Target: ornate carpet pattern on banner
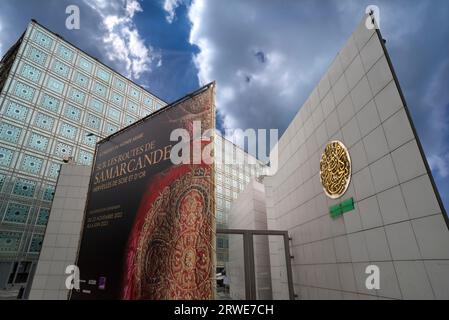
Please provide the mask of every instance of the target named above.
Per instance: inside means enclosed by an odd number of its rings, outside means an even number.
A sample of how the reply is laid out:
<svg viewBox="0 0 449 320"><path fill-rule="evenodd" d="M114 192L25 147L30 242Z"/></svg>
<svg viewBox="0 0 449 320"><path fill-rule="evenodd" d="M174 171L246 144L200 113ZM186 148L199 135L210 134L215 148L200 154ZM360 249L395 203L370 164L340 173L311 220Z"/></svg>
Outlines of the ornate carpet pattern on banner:
<svg viewBox="0 0 449 320"><path fill-rule="evenodd" d="M209 195L213 195L210 166L204 165L184 165L171 168L157 176L150 183L139 210L132 230L128 246L123 288L123 299L210 299L213 295L212 253L211 240L213 236L212 227L214 204Z"/></svg>

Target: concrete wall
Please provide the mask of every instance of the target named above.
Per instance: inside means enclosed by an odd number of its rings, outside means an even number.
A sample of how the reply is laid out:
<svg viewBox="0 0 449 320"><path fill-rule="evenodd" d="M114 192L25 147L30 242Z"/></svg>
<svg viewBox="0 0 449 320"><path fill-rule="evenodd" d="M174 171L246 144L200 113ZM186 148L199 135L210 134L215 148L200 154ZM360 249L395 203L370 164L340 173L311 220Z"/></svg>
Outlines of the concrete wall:
<svg viewBox="0 0 449 320"><path fill-rule="evenodd" d="M284 245L284 241L282 237L276 236L269 236L268 240L270 262L271 283L272 291L272 300L289 300L289 291L287 279L285 250ZM278 230L277 225L273 219L267 219L268 225L268 229L273 230Z"/></svg>
<svg viewBox="0 0 449 320"><path fill-rule="evenodd" d="M303 299L449 299L449 235L443 209L433 186L428 167L422 154L408 114L377 32L366 28L364 18L279 141L280 168L276 175L265 179L268 221L271 229L288 230L292 239L294 291ZM346 193L340 200L330 200L323 191L319 175L320 158L326 144L332 140L340 140L347 146L352 160L352 180ZM351 197L355 198L355 210L334 219L330 218L329 207ZM369 265L377 265L380 269L380 290L367 290L365 268Z"/></svg>
<svg viewBox="0 0 449 320"><path fill-rule="evenodd" d="M66 300L68 297L68 291L65 285L66 276L65 272L66 266L75 264L83 217L91 170L91 166L83 166L71 164L62 165L51 210L42 248L39 258L38 263L29 298L36 299Z"/></svg>
<svg viewBox="0 0 449 320"><path fill-rule="evenodd" d="M230 212L229 224L231 229L267 230L267 221L264 185L253 179L246 188L232 204ZM253 239L255 264L256 282L256 291L257 299L272 299L271 276L271 272L269 246L269 236L255 235ZM245 299L244 259L243 258L243 238L240 236L231 236L229 240L229 261L228 265L230 281L230 294L233 299Z"/></svg>

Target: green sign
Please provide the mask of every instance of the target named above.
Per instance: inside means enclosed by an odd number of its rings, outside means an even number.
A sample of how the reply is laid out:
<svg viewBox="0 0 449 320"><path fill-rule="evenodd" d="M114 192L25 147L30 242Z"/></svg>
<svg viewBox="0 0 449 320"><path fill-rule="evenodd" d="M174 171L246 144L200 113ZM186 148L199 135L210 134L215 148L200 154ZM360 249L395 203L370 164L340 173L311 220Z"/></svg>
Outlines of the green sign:
<svg viewBox="0 0 449 320"><path fill-rule="evenodd" d="M340 203L330 207L330 214L332 218L335 218L347 212L351 211L355 209L354 205L354 201L353 198L349 198L351 199L344 200L344 201Z"/></svg>

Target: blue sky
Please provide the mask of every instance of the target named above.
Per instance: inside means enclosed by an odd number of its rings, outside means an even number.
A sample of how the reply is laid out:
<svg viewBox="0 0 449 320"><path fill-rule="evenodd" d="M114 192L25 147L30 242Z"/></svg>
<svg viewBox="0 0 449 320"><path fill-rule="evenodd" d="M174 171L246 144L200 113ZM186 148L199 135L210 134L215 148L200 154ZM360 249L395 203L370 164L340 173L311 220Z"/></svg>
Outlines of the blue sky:
<svg viewBox="0 0 449 320"><path fill-rule="evenodd" d="M217 106L220 113L219 127L242 128L277 128L283 132L361 19L367 5L374 4L380 8L380 26L422 143L444 202L449 207L449 30L449 0L293 0L289 1L249 0L206 1L202 0L40 0L0 0L0 54L4 53L25 29L30 19L34 18L69 41L135 81L166 101L170 102L212 80L217 80ZM81 30L69 30L65 28L65 8L70 4L78 5L81 12Z"/></svg>

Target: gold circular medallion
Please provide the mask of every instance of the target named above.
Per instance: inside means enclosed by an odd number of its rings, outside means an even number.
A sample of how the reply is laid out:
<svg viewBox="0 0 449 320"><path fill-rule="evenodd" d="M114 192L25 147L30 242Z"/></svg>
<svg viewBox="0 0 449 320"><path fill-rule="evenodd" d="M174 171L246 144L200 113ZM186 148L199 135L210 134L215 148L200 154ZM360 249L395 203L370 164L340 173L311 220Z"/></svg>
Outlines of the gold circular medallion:
<svg viewBox="0 0 449 320"><path fill-rule="evenodd" d="M338 199L345 193L349 185L351 177L351 161L349 153L347 149L341 141L332 141L327 144L320 160L320 179L324 190L327 196L333 199Z"/></svg>

